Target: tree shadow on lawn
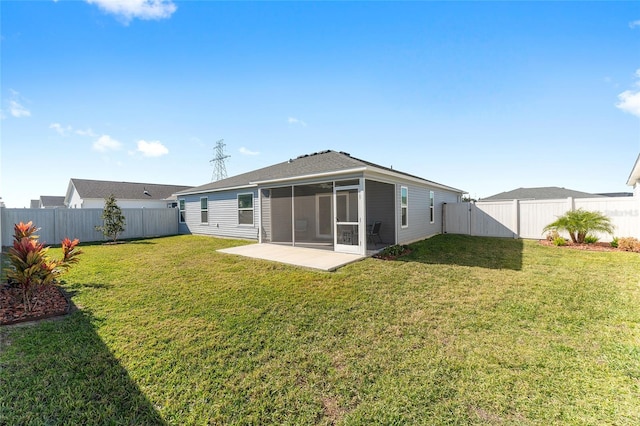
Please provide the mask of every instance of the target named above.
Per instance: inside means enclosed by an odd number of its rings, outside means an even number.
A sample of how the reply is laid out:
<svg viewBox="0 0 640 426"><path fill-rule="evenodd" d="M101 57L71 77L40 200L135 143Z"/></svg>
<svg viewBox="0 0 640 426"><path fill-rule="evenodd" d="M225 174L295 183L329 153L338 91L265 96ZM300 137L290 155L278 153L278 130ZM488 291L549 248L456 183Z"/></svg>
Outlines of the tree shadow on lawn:
<svg viewBox="0 0 640 426"><path fill-rule="evenodd" d="M449 234L442 234L410 245L411 253L401 257L397 260L408 262L417 262L429 264L445 264L493 269L509 269L518 271L522 269L523 243L522 239L496 238Z"/></svg>
<svg viewBox="0 0 640 426"><path fill-rule="evenodd" d="M0 424L130 424L163 425L167 424L95 331L93 324L96 320L87 312L76 310L73 314L55 321L45 321L33 325L17 327L0 327L0 408Z"/></svg>

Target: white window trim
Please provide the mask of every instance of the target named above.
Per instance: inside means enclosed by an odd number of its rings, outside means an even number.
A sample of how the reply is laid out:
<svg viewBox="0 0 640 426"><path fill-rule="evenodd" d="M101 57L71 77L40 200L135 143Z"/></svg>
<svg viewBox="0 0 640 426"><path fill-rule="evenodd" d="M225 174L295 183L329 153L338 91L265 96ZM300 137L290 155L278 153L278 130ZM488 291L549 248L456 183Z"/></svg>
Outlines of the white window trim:
<svg viewBox="0 0 640 426"><path fill-rule="evenodd" d="M431 224L435 223L435 192L433 191L429 191L429 206L430 222Z"/></svg>
<svg viewBox="0 0 640 426"><path fill-rule="evenodd" d="M236 218L238 226L243 227L255 227L255 194L252 192L247 192L243 193L237 193L237 201L236 205L237 209L237 214ZM241 195L251 195L252 199L252 208L239 208L239 199ZM241 224L239 216L240 211L252 211L252 224Z"/></svg>
<svg viewBox="0 0 640 426"><path fill-rule="evenodd" d="M200 223L203 224L209 224L209 214L208 197L200 197ZM207 221L205 222L202 221L202 212L205 211L207 212ZM206 209L203 209L202 206L202 199L207 200Z"/></svg>
<svg viewBox="0 0 640 426"><path fill-rule="evenodd" d="M184 199L179 199L178 201L179 219L179 223L186 223L186 200ZM184 221L183 218L183 214L181 213L184 213ZM184 209L181 209L181 207L184 207Z"/></svg>
<svg viewBox="0 0 640 426"><path fill-rule="evenodd" d="M401 186L400 195L400 218L401 228L408 228L409 224L409 210L408 191L408 187L406 186ZM406 208L406 224L402 224L402 212L403 208ZM406 204L403 205L402 199L402 195L403 189L406 190Z"/></svg>

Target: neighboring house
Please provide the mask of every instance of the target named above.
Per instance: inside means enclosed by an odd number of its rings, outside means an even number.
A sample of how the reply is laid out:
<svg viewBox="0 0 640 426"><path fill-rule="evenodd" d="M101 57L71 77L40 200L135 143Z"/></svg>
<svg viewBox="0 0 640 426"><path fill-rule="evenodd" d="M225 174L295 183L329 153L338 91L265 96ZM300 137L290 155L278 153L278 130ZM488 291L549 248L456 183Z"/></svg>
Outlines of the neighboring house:
<svg viewBox="0 0 640 426"><path fill-rule="evenodd" d="M32 200L31 203L33 208L64 208L66 207L64 202L66 197L62 196L40 196L39 200ZM34 207L34 201L37 205Z"/></svg>
<svg viewBox="0 0 640 426"><path fill-rule="evenodd" d="M308 155L177 193L180 212L179 216L181 232L258 240L263 243L278 243L290 245L327 248L340 252L366 254L367 244L374 245L373 239L367 237L367 229L381 221L380 238L385 244L404 244L442 233L442 204L460 202L463 191L415 176L355 158L344 152L324 151Z"/></svg>
<svg viewBox="0 0 640 426"><path fill-rule="evenodd" d="M633 193L635 197L640 197L640 154L636 160L636 161L627 181L627 185L631 186L633 189Z"/></svg>
<svg viewBox="0 0 640 426"><path fill-rule="evenodd" d="M483 201L499 201L522 200L541 200L575 198L597 198L605 196L591 193L587 193L559 187L537 187L535 188L519 188L509 191L504 192L488 197L480 199Z"/></svg>
<svg viewBox="0 0 640 426"><path fill-rule="evenodd" d="M120 208L155 208L178 207L174 194L189 188L189 186L175 185L167 185L144 183L120 182L78 179L72 178L69 183L64 203L69 208L103 208L105 199L113 194Z"/></svg>

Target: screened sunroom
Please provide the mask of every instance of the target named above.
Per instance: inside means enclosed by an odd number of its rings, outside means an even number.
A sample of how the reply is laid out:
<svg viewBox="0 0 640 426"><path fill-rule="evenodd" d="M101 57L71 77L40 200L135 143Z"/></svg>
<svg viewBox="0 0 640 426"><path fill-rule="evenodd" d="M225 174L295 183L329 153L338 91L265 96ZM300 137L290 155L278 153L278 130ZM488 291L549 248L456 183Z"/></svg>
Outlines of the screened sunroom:
<svg viewBox="0 0 640 426"><path fill-rule="evenodd" d="M358 178L353 179L334 180L265 188L260 190L261 216L261 242L315 248L321 248L343 252L365 254L367 250L372 250L395 242L395 189L395 185ZM382 222L379 226L379 235L371 235L375 222Z"/></svg>

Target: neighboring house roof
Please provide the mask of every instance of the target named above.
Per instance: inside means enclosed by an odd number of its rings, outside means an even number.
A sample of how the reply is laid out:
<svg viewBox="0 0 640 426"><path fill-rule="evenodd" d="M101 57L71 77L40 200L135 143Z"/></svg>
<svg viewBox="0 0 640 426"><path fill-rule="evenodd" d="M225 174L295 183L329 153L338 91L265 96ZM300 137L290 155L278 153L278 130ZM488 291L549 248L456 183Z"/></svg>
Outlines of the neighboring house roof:
<svg viewBox="0 0 640 426"><path fill-rule="evenodd" d="M627 181L627 185L632 186L633 186L638 182L640 182L640 156L639 154L636 160L636 161Z"/></svg>
<svg viewBox="0 0 640 426"><path fill-rule="evenodd" d="M632 197L633 195L633 193L629 192L615 192L611 193L598 193L594 195L599 195L607 197Z"/></svg>
<svg viewBox="0 0 640 426"><path fill-rule="evenodd" d="M40 207L44 208L61 207L65 207L64 200L65 202L65 197L63 196L40 196Z"/></svg>
<svg viewBox="0 0 640 426"><path fill-rule="evenodd" d="M407 173L402 172L353 157L348 153L329 150L311 154L298 156L297 158L249 172L206 184L177 193L181 195L210 192L247 187L254 187L260 184L264 184L282 182L308 178L327 176L351 171L356 172L368 171L382 173L389 176L399 176L419 181L456 192L463 193L464 191L421 178Z"/></svg>
<svg viewBox="0 0 640 426"><path fill-rule="evenodd" d="M89 180L72 178L70 181L70 189L72 184L82 199L104 199L113 194L116 199L137 200L164 200L171 199L172 195L178 192L191 188L190 186L143 183L124 182Z"/></svg>
<svg viewBox="0 0 640 426"><path fill-rule="evenodd" d="M504 192L488 197L480 199L483 201L493 201L522 200L547 199L561 199L570 197L575 198L598 198L604 196L558 187L538 187L534 188L519 188L509 191Z"/></svg>

